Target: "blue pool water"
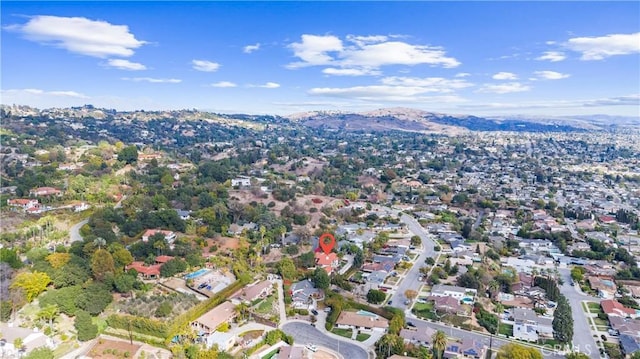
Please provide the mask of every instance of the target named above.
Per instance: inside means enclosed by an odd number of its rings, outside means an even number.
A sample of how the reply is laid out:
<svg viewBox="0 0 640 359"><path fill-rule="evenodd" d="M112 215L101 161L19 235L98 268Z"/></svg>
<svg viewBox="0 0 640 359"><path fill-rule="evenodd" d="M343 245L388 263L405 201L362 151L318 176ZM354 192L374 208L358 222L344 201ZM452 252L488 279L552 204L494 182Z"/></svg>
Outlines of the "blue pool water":
<svg viewBox="0 0 640 359"><path fill-rule="evenodd" d="M197 277L201 276L209 272L211 270L204 268L203 268L196 271L188 274L183 278L188 279L193 279Z"/></svg>

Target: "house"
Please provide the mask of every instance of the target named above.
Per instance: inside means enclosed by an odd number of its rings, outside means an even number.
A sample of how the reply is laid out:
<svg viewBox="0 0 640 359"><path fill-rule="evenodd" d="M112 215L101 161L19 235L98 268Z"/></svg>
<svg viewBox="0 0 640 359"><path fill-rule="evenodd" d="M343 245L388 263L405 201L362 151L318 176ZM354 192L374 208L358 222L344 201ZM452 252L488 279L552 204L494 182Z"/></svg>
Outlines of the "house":
<svg viewBox="0 0 640 359"><path fill-rule="evenodd" d="M191 212L186 210L176 209L175 210L176 212L180 218L181 219L186 221L187 220L191 218L190 215Z"/></svg>
<svg viewBox="0 0 640 359"><path fill-rule="evenodd" d="M477 294L477 290L455 286L447 285L434 285L431 292L431 296L438 297L446 297L444 296L452 297L459 300L472 300Z"/></svg>
<svg viewBox="0 0 640 359"><path fill-rule="evenodd" d="M285 345L279 348L281 349L276 357L276 359L293 359L304 358L304 353L303 355L304 350L303 347L299 346L291 346Z"/></svg>
<svg viewBox="0 0 640 359"><path fill-rule="evenodd" d="M599 215L598 219L601 223L606 224L612 224L616 223L616 218L612 216L604 215L600 216Z"/></svg>
<svg viewBox="0 0 640 359"><path fill-rule="evenodd" d="M166 241L170 244L176 239L176 235L175 232L166 230L154 229L149 229L147 230L146 230L142 237L142 242L146 242L148 241L150 237L154 236L156 234L163 234Z"/></svg>
<svg viewBox="0 0 640 359"><path fill-rule="evenodd" d="M362 310L358 311L359 312L342 311L336 322L337 327L341 329L350 329L368 332L386 332L389 322L386 318L381 317L377 314Z"/></svg>
<svg viewBox="0 0 640 359"><path fill-rule="evenodd" d="M316 266L325 269L329 275L330 274L339 267L339 260L335 252L331 252L327 254L322 251L319 251L315 253Z"/></svg>
<svg viewBox="0 0 640 359"><path fill-rule="evenodd" d="M457 314L461 311L461 307L460 300L451 296L432 296L428 298L434 302L434 307L438 312L442 312L452 314Z"/></svg>
<svg viewBox="0 0 640 359"><path fill-rule="evenodd" d="M323 296L323 292L315 287L311 281L306 279L299 282L292 284L290 288L290 292L292 299L292 304L293 308L298 309L310 309L313 305L313 299L321 299Z"/></svg>
<svg viewBox="0 0 640 359"><path fill-rule="evenodd" d="M468 358L481 359L485 358L487 349L488 349L486 345L479 341L469 338L464 338L460 346L459 352L463 357Z"/></svg>
<svg viewBox="0 0 640 359"><path fill-rule="evenodd" d="M625 334L621 334L619 338L620 346L624 355L629 356L635 353L640 351L640 340L636 337L629 335Z"/></svg>
<svg viewBox="0 0 640 359"><path fill-rule="evenodd" d="M542 336L548 336L552 335L553 331L552 323L553 319L551 318L537 316L533 310L526 308L513 308L511 314L514 323L513 328L513 337L517 339L528 341L535 342Z"/></svg>
<svg viewBox="0 0 640 359"><path fill-rule="evenodd" d="M371 272L366 278L366 282L368 285L370 289L377 289L379 286L383 284L389 273L383 270L379 270L377 271Z"/></svg>
<svg viewBox="0 0 640 359"><path fill-rule="evenodd" d="M160 274L160 270L161 264L156 264L148 266L142 261L135 261L125 267L126 272L133 269L140 275L145 279L154 279L159 278Z"/></svg>
<svg viewBox="0 0 640 359"><path fill-rule="evenodd" d="M638 315L635 309L630 308L626 307L614 299L607 299L600 302L601 307L604 313L608 316L615 316L624 318L627 317L637 317Z"/></svg>
<svg viewBox="0 0 640 359"><path fill-rule="evenodd" d="M216 332L216 335L211 335L206 338L206 346L209 348L217 344L218 350L227 351L231 350L236 343L237 336L233 333L225 332Z"/></svg>
<svg viewBox="0 0 640 359"><path fill-rule="evenodd" d="M7 201L7 205L12 207L21 209L24 211L26 211L31 208L39 208L40 204L38 200L36 199L8 199Z"/></svg>
<svg viewBox="0 0 640 359"><path fill-rule="evenodd" d="M52 187L41 187L30 190L29 195L32 196L39 197L60 196L62 195L62 191Z"/></svg>
<svg viewBox="0 0 640 359"><path fill-rule="evenodd" d="M260 298L264 298L271 294L273 287L273 283L268 280L264 280L258 283L245 287L233 298L246 303L254 302L253 301Z"/></svg>
<svg viewBox="0 0 640 359"><path fill-rule="evenodd" d="M72 207L74 212L79 212L84 211L90 208L90 205L84 202L81 202L76 204Z"/></svg>
<svg viewBox="0 0 640 359"><path fill-rule="evenodd" d="M437 332L434 328L426 327L425 328L413 329L415 328L402 329L399 334L403 339L407 343L411 343L416 345L431 346L432 342L433 335Z"/></svg>
<svg viewBox="0 0 640 359"><path fill-rule="evenodd" d="M215 333L218 328L225 323L230 323L236 316L235 306L230 301L226 301L211 310L198 318L191 323L191 327L194 328L199 335L207 335L210 337L215 337L210 334ZM216 333L216 337L222 333Z"/></svg>
<svg viewBox="0 0 640 359"><path fill-rule="evenodd" d="M250 177L244 176L240 176L235 178L231 179L231 186L234 187L250 187L251 185L251 181Z"/></svg>
<svg viewBox="0 0 640 359"><path fill-rule="evenodd" d="M155 259L156 264L163 264L175 258L172 256L164 255L160 255L159 257L158 255Z"/></svg>
<svg viewBox="0 0 640 359"><path fill-rule="evenodd" d="M617 290L617 287L613 280L611 279L602 278L593 276L589 276L588 279L590 285L593 290L597 291L599 297L607 299L609 298L613 298Z"/></svg>

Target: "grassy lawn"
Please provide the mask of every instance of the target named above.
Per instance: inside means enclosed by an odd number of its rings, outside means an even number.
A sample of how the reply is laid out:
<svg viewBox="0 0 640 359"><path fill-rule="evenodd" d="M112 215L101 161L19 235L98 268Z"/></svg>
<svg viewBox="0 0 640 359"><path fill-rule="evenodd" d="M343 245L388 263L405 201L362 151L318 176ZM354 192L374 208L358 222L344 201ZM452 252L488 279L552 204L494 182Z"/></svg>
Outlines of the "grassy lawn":
<svg viewBox="0 0 640 359"><path fill-rule="evenodd" d="M588 302L587 304L589 309L591 313L596 314L600 312L602 312L602 310L599 303L593 302Z"/></svg>
<svg viewBox="0 0 640 359"><path fill-rule="evenodd" d="M257 313L262 314L267 314L271 312L273 305L273 303L275 298L273 295L266 298L257 306L256 311Z"/></svg>
<svg viewBox="0 0 640 359"><path fill-rule="evenodd" d="M280 349L278 348L274 350L273 350L263 357L265 359L270 359L276 357Z"/></svg>
<svg viewBox="0 0 640 359"><path fill-rule="evenodd" d="M54 351L54 356L55 358L59 358L70 352L76 348L75 343L72 341L66 341L68 342L64 342L57 347Z"/></svg>
<svg viewBox="0 0 640 359"><path fill-rule="evenodd" d="M425 319L429 319L436 320L437 318L435 314L433 312L433 303L415 303L414 308L413 306L412 312L416 314L419 317Z"/></svg>
<svg viewBox="0 0 640 359"><path fill-rule="evenodd" d="M352 336L352 329L346 329L334 328L332 331L332 333L342 336L346 338L351 338Z"/></svg>
<svg viewBox="0 0 640 359"><path fill-rule="evenodd" d="M594 322L596 326L603 326L608 327L608 321L598 318L593 318Z"/></svg>
<svg viewBox="0 0 640 359"><path fill-rule="evenodd" d="M366 340L370 337L370 334L362 333L358 333L356 337L356 340L362 342Z"/></svg>
<svg viewBox="0 0 640 359"><path fill-rule="evenodd" d="M501 323L499 327L499 334L502 334L508 337L514 336L513 335L513 326L514 325Z"/></svg>
<svg viewBox="0 0 640 359"><path fill-rule="evenodd" d="M560 344L561 343L554 339L547 339L539 342L540 345L555 347L555 346L559 346Z"/></svg>

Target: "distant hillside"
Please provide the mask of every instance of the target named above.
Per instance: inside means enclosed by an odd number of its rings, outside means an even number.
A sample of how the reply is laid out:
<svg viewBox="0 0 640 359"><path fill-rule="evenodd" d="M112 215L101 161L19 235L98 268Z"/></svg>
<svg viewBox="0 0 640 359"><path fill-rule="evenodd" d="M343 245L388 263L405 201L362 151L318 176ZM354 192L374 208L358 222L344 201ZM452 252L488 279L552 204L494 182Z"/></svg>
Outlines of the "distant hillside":
<svg viewBox="0 0 640 359"><path fill-rule="evenodd" d="M483 117L467 115L450 115L405 108L391 108L359 113L317 111L294 114L286 117L307 126L317 128L323 128L352 131L375 131L394 130L424 132L433 132L447 134L460 133L468 130L475 131L508 131L531 132L573 132L609 130L640 130L640 118L624 117L616 117L603 115L560 117L509 116L503 117Z"/></svg>

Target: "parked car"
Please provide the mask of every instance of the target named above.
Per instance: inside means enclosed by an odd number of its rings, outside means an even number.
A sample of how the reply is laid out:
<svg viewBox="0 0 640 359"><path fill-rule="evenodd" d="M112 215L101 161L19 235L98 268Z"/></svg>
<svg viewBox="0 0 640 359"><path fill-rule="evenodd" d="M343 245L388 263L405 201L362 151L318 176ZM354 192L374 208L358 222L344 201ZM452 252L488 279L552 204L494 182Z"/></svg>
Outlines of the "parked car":
<svg viewBox="0 0 640 359"><path fill-rule="evenodd" d="M313 309L311 311L312 314L317 316L319 314L317 310Z"/></svg>
<svg viewBox="0 0 640 359"><path fill-rule="evenodd" d="M315 345L311 344L307 344L306 348L311 351L314 352L318 351L317 350L317 347Z"/></svg>
<svg viewBox="0 0 640 359"><path fill-rule="evenodd" d="M412 327L416 327L416 325L415 324L411 322L407 322L407 326Z"/></svg>

